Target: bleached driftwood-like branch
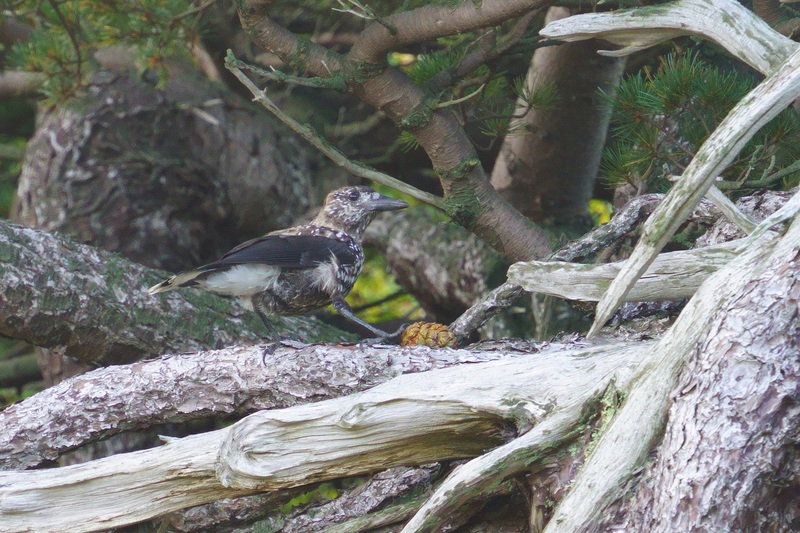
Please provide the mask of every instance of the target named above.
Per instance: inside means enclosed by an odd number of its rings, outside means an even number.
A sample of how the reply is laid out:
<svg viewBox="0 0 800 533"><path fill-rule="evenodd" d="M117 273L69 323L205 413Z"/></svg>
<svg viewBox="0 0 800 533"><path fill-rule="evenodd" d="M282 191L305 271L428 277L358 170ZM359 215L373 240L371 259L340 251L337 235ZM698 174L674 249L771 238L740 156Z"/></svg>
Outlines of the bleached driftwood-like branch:
<svg viewBox="0 0 800 533"><path fill-rule="evenodd" d="M674 27L671 31L671 17L678 17L682 34L692 33L717 41L734 54L768 74L767 78L738 103L702 146L682 176L643 227L643 235L633 252L598 304L595 321L588 335L596 335L684 220L710 188L716 176L720 174L759 129L800 96L800 47L768 27L765 22L736 2L728 0L680 0L675 3L628 11L605 19L608 33L603 33L602 38L613 39L614 34L629 40L633 34L643 44L654 44L653 40L641 35L658 34L654 27L666 27L666 38L676 36ZM543 35L566 40L586 38L584 23L588 14L560 20L555 32L551 24L541 31Z"/></svg>
<svg viewBox="0 0 800 533"><path fill-rule="evenodd" d="M420 464L450 458L475 456L500 443L512 433L533 427L555 413L587 401L604 390L611 380L624 384L647 356L619 344L512 358L400 376L365 392L312 404L256 413L226 429L171 441L160 448L115 456L74 466L45 470L0 473L0 531L87 531L133 523L182 508L258 490L274 490L317 481L367 473L403 464Z"/></svg>
<svg viewBox="0 0 800 533"><path fill-rule="evenodd" d="M717 175L721 173L758 130L784 109L800 95L800 50L788 59L783 69L768 78L752 91L734 108L702 146L680 179L671 189L662 203L644 225L642 237L621 271L597 306L595 321L590 331L590 336L596 334L618 307L624 297L660 252L689 213L706 192Z"/></svg>
<svg viewBox="0 0 800 533"><path fill-rule="evenodd" d="M737 250L744 239L715 246L660 254L624 299L624 301L654 301L690 298L707 278L737 255ZM601 264L580 264L564 262L532 261L515 263L508 270L508 282L518 285L529 292L552 295L573 300L586 301L598 301L624 265L624 261Z"/></svg>
<svg viewBox="0 0 800 533"><path fill-rule="evenodd" d="M708 323L720 307L757 275L765 260L800 246L800 222L778 244L774 234L766 235L760 243L737 256L702 285L675 323L658 343L642 346L647 353L629 387L620 386L627 394L626 400L604 432L545 529L547 533L558 532L593 531L604 508L624 495L627 483L644 462L658 440L665 423L665 414L670 392L674 390L681 367L696 347L697 342L707 331ZM449 477L404 529L404 533L434 531L438 525L446 522L447 516L484 486L485 481L494 482L521 470L520 462L530 451L523 444L525 440L546 440L550 436L537 434L548 423L554 423L552 418L525 435L462 466Z"/></svg>
<svg viewBox="0 0 800 533"><path fill-rule="evenodd" d="M796 347L800 328L800 238L800 219L796 219L786 238L778 244L770 257L759 265L751 280L715 313L684 367L670 404L667 427L656 456L640 480L635 495L628 492L625 520L599 530L644 531L651 533L669 533L677 531L788 531L795 530L800 509L782 498L782 494L797 494L797 467L793 466L800 429L800 358Z"/></svg>
<svg viewBox="0 0 800 533"><path fill-rule="evenodd" d="M31 468L80 446L120 432L144 428L158 423L180 423L211 416L244 415L260 409L274 409L351 394L381 383L403 373L419 372L464 363L482 362L503 357L501 352L456 350L431 351L421 347L389 352L386 347L310 345L298 348L268 344L236 347L219 350L168 355L155 360L99 369L64 381L0 412L0 470Z"/></svg>
<svg viewBox="0 0 800 533"><path fill-rule="evenodd" d="M714 41L739 59L765 75L778 71L783 63L797 48L797 43L775 31L763 20L739 3L726 0L680 0L672 3L616 11L607 13L590 13L552 22L539 32L543 37L571 42L595 38L602 39L624 47L615 51L600 51L602 55L617 56L627 55L677 37L695 35Z"/></svg>

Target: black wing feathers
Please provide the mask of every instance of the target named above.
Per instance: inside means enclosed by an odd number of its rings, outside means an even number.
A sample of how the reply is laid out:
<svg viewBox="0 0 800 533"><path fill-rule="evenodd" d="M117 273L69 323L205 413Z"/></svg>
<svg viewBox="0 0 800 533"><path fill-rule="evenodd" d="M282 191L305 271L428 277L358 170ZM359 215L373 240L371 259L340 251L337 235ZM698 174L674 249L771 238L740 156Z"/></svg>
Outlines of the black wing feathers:
<svg viewBox="0 0 800 533"><path fill-rule="evenodd" d="M357 260L356 255L347 243L321 236L303 235L267 235L243 243L228 252L218 260L210 264L201 267L197 270L208 271L241 264L264 264L287 268L311 268L330 260L333 254L341 264L354 264Z"/></svg>

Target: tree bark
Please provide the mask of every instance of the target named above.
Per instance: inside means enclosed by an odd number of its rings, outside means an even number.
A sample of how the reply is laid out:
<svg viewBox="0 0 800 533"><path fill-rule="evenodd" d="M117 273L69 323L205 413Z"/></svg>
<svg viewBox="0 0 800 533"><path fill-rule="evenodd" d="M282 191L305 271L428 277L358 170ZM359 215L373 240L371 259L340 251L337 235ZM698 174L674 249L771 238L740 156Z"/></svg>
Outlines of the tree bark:
<svg viewBox="0 0 800 533"><path fill-rule="evenodd" d="M276 54L289 65L309 74L326 78L334 76L340 77L352 93L369 105L384 112L401 128L412 132L429 156L443 187L447 213L458 223L477 235L511 261L544 257L550 250L549 236L502 199L491 185L471 143L451 112L433 107L429 95L400 72L386 65L385 52L406 39L421 40L494 25L546 4L544 1L502 0L483 1L479 6L468 2L451 9L445 6L427 6L387 17L381 22L396 26L394 35L378 22L370 24L356 41L347 57L300 38L279 25L268 16L269 1L254 0L241 3L239 13L242 24L255 43Z"/></svg>
<svg viewBox="0 0 800 533"><path fill-rule="evenodd" d="M31 468L78 447L121 432L146 428L155 424L186 422L203 418L236 415L240 416L264 409L275 409L342 396L367 389L401 374L448 367L459 363L488 361L502 357L502 352L471 352L464 350L434 352L420 348L392 355L386 349L311 345L299 348L269 344L163 356L155 360L95 370L62 382L34 396L0 411L0 469Z"/></svg>
<svg viewBox="0 0 800 533"><path fill-rule="evenodd" d="M422 464L450 458L475 456L516 433L553 418L553 413L570 412L576 417L572 424L558 417L560 431L549 436L550 445L562 436L566 438L582 413L574 407L591 403L611 380L625 385L642 363L642 354L629 345L611 345L549 353L535 358L517 357L397 377L366 392L307 405L256 413L224 429L180 439L170 439L165 446L57 469L0 473L0 527L7 531L85 531L134 523L184 507L261 490L276 490L344 476L359 475L399 465ZM407 349L412 353L430 353L426 347ZM536 382L536 389L519 386ZM54 514L60 518L56 525L52 520Z"/></svg>
<svg viewBox="0 0 800 533"><path fill-rule="evenodd" d="M560 503L545 532L605 531L604 521L618 509L619 501L625 501L629 485L646 461L651 451L661 441L671 394L676 389L683 366L700 343L711 335L713 322L723 308L739 305L742 295L764 271L767 264L790 265L791 269L784 269L782 274L790 276L797 264L792 264L800 248L800 219L797 219L784 236L767 235L748 248L704 283L677 320L652 351L652 360L628 395L626 401L600 439L575 480L569 493ZM716 418L708 428L723 432L727 431ZM720 433L702 436L716 443ZM733 502L720 503L720 512L724 512ZM685 420L670 419L670 423L692 423ZM683 508L693 516L696 509ZM746 329L746 324L739 324L741 332ZM681 395L691 391L678 389ZM712 470L708 474L713 477L717 473ZM744 458L739 452L738 459Z"/></svg>
<svg viewBox="0 0 800 533"><path fill-rule="evenodd" d="M668 532L679 531L792 531L800 524L800 507L796 496L800 491L800 456L797 445L800 440L800 312L800 245L771 258L760 273L719 309L681 374L668 417L669 423L656 459L641 482L623 529L630 531Z"/></svg>
<svg viewBox="0 0 800 533"><path fill-rule="evenodd" d="M506 260L479 238L454 224L437 222L434 216L428 211L411 209L388 218L379 218L370 226L365 236L365 243L377 245L385 254L385 259L390 271L401 285L412 293L428 315L445 324L453 321L485 293L502 282L508 265Z"/></svg>
<svg viewBox="0 0 800 533"><path fill-rule="evenodd" d="M128 72L99 72L81 106L57 107L40 117L36 135L29 141L20 179L15 221L65 234L152 267L179 272L213 260L237 244L271 230L289 226L310 208L319 205L327 191L345 182L341 173L327 169L315 172L320 156L301 147L298 139L260 113L254 113L245 102L187 68L176 66L164 91L137 81Z"/></svg>

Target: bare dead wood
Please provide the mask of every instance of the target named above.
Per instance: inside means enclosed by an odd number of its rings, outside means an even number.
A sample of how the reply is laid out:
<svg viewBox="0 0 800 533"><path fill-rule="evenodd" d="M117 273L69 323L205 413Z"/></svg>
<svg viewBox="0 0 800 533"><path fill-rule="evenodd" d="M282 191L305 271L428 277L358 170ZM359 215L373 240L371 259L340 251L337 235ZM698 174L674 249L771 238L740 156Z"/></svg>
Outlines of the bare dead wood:
<svg viewBox="0 0 800 533"><path fill-rule="evenodd" d="M737 3L726 0L682 0L655 12L630 10L613 14L602 19L610 24L602 37L614 40L615 33L624 40L630 39L639 43L622 51L627 54L637 46L649 46L662 40L689 33L702 35L723 45L733 54L768 74L767 78L746 97L740 101L705 142L680 179L672 188L645 225L643 235L623 269L598 304L595 321L589 334L595 335L612 315L623 298L713 183L714 178L719 175L756 131L780 112L799 95L800 53L796 44L773 30L763 21ZM587 18L573 17L549 29L544 28L541 34L567 40L587 38L580 24ZM670 17L680 21L676 26L671 26ZM652 31L654 27L663 27L662 31ZM751 36L743 41L742 35Z"/></svg>
<svg viewBox="0 0 800 533"><path fill-rule="evenodd" d="M652 353L654 357L643 370L639 381L634 385L621 409L598 441L597 445L575 480L571 490L558 506L553 517L545 529L546 533L598 530L604 511L614 502L624 497L626 486L645 461L652 447L658 443L666 421L666 413L671 393L675 388L683 365L696 348L697 342L709 334L709 324L721 307L733 301L738 294L763 272L766 265L773 261L787 261L795 256L800 248L800 220L796 220L785 236L778 238L773 234L763 236L758 244L744 251L702 285L675 323L661 339Z"/></svg>
<svg viewBox="0 0 800 533"><path fill-rule="evenodd" d="M457 342L461 343L465 340L474 332L500 311L509 308L524 292L521 286L508 283L504 283L483 296L480 300L468 309L448 327L456 335Z"/></svg>
<svg viewBox="0 0 800 533"><path fill-rule="evenodd" d="M602 39L624 47L620 50L602 52L606 55L626 55L676 37L687 35L698 35L716 42L736 57L766 75L775 73L797 46L792 40L775 31L765 22L739 3L726 0L681 0L649 10L629 9L608 13L593 13L553 23L539 33L544 37L572 41L594 38Z"/></svg>
<svg viewBox="0 0 800 533"><path fill-rule="evenodd" d="M419 467L399 467L380 472L362 480L353 480L344 487L309 486L267 493L224 499L171 514L167 519L174 530L187 533L209 531L222 526L228 527L242 525L249 531L260 528L266 528L284 533L300 533L318 531L346 533L374 528L404 521L423 503L425 494L440 475L441 467L438 463ZM313 499L288 511L284 511L292 499L301 494L307 495ZM412 494L423 494L414 498Z"/></svg>
<svg viewBox="0 0 800 533"><path fill-rule="evenodd" d="M274 490L347 475L356 475L405 464L423 464L442 459L477 455L520 429L535 426L554 409L580 404L597 394L612 379L624 383L641 362L640 354L627 358L631 351L612 345L482 363L401 376L369 390L351 396L251 415L231 427L201 435L172 440L159 448L111 457L80 465L48 470L0 473L0 530L83 531L138 522L176 509L259 490ZM57 525L52 522L53 512L61 518Z"/></svg>
<svg viewBox="0 0 800 533"><path fill-rule="evenodd" d="M674 300L691 297L704 281L714 272L725 265L738 254L738 249L745 240L740 240L715 246L660 254L625 297L623 301L651 301ZM551 295L578 301L598 301L624 265L623 261L596 265L588 265L549 261L516 262L508 270L508 282L520 286L528 292Z"/></svg>
<svg viewBox="0 0 800 533"><path fill-rule="evenodd" d="M260 341L264 326L257 317L236 302L197 290L177 291L161 297L149 296L145 289L162 278L164 274L126 260L117 255L101 251L42 231L24 227L0 220L0 334L54 350L69 357L106 364L129 362L163 353L218 348L239 343L252 344ZM314 320L299 318L286 318L276 322L279 328L310 340L318 333L332 340L343 339L342 334Z"/></svg>

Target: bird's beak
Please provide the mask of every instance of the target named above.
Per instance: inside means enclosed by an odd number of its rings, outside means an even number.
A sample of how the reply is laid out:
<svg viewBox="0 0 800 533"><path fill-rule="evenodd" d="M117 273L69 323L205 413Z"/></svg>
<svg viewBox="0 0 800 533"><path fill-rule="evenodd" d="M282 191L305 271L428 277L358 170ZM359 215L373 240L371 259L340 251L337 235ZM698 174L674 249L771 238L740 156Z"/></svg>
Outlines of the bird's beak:
<svg viewBox="0 0 800 533"><path fill-rule="evenodd" d="M404 201L381 195L376 195L378 196L370 201L369 207L371 211L387 211L403 209L410 206Z"/></svg>

